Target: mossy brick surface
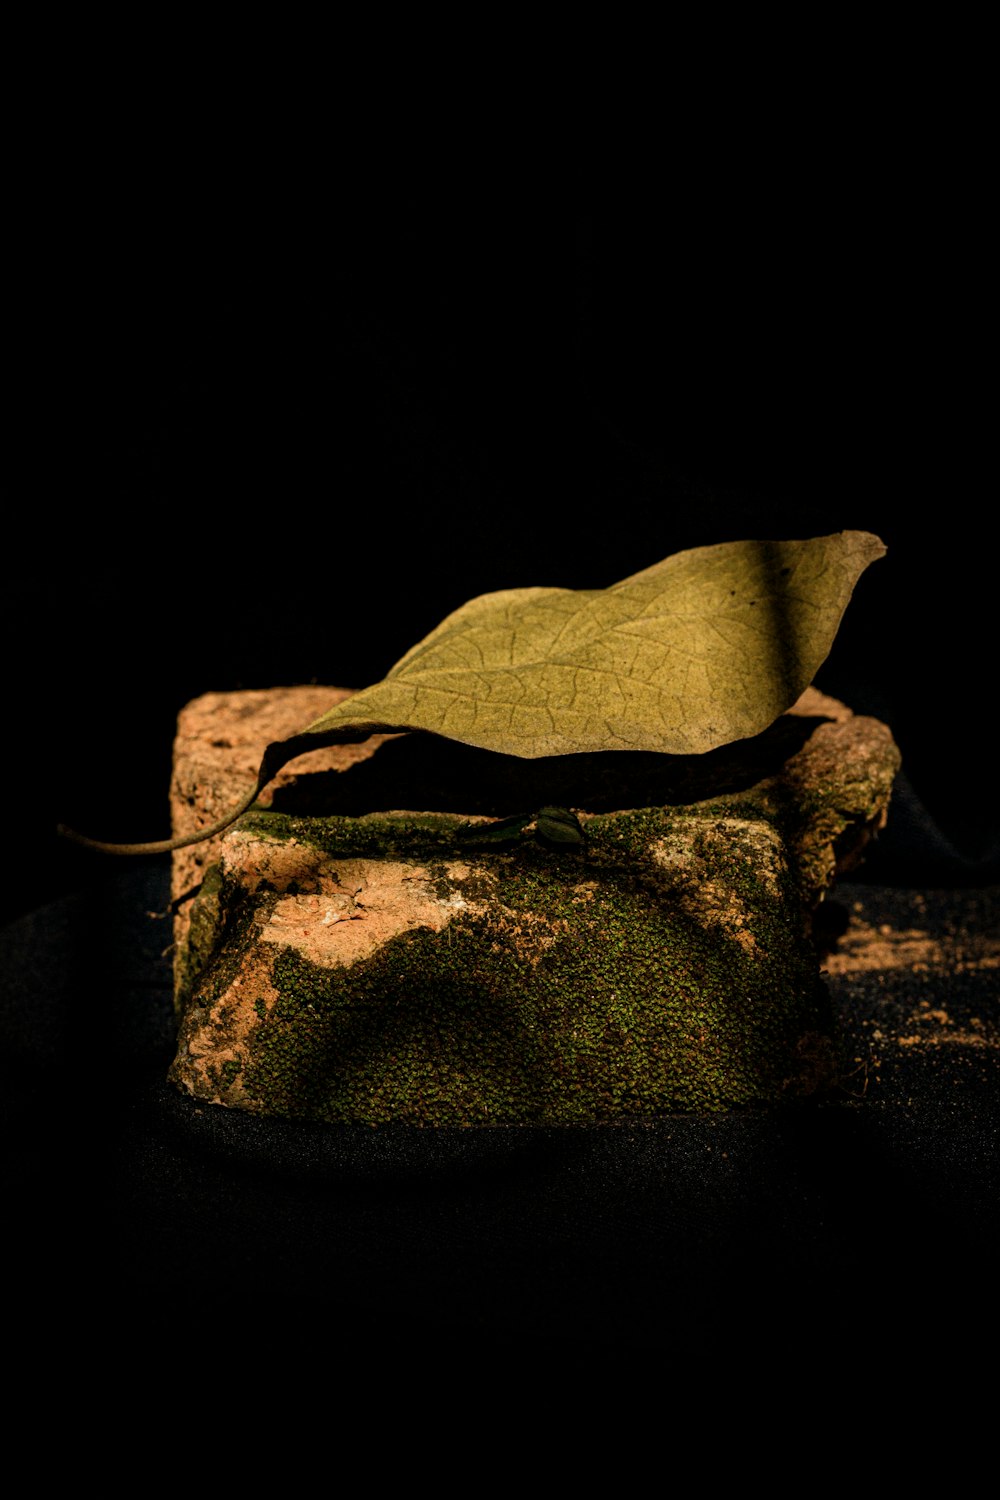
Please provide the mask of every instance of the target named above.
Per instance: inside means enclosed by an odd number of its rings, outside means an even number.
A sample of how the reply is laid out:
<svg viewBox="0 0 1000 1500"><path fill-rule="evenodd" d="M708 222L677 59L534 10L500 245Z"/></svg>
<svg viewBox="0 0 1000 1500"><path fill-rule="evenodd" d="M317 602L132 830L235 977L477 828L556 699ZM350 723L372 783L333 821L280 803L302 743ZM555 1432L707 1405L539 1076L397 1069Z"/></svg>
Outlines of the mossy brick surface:
<svg viewBox="0 0 1000 1500"><path fill-rule="evenodd" d="M195 1099L266 1115L336 1123L443 1125L591 1125L765 1105L822 1093L837 1080L838 1039L811 932L811 914L840 874L852 869L884 819L899 756L888 729L811 690L769 734L710 757L577 757L530 767L420 736L405 736L296 761L256 808L218 840L174 854L178 1040L170 1081ZM183 711L175 748L174 832L210 821L253 775L245 754L222 754L242 733L259 759L262 711L272 739L310 722L316 688L208 696ZM549 804L573 808L583 842L558 846L544 840L545 823L525 816L496 844L494 819Z"/></svg>

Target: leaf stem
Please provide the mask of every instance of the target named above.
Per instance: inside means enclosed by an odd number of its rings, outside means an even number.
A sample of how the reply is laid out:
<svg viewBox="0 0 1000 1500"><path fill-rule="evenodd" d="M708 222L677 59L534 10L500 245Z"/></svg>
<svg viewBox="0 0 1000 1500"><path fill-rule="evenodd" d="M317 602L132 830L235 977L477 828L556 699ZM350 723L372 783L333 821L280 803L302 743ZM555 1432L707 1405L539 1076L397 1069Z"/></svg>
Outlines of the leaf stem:
<svg viewBox="0 0 1000 1500"><path fill-rule="evenodd" d="M255 785L231 811L212 825L194 832L166 839L131 843L116 843L94 839L63 824L57 825L57 833L71 841L96 851L112 855L135 856L164 854L208 840L224 832L252 807L261 793L287 763L302 754L335 744L360 742L377 733L405 733L405 726L364 723L359 725L312 733L307 731L270 744L265 749Z"/></svg>
<svg viewBox="0 0 1000 1500"><path fill-rule="evenodd" d="M94 839L62 824L57 826L57 832L62 836L85 847L101 852L114 855L130 856L163 854L207 840L225 831L251 807L267 783L268 778L263 781L259 779L253 788L234 809L215 823L192 833L168 839L131 843L115 843Z"/></svg>

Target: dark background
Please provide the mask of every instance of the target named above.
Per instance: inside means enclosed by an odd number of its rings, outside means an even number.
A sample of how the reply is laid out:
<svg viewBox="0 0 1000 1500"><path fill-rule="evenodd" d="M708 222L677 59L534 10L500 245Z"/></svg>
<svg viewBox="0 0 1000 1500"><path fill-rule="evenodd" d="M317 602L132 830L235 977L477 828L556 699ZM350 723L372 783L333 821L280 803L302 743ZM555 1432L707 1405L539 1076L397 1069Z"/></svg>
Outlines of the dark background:
<svg viewBox="0 0 1000 1500"><path fill-rule="evenodd" d="M346 153L323 174L295 173L287 158L214 144L198 154L121 140L101 151L66 140L45 185L23 290L31 344L21 391L30 462L12 497L5 571L8 847L1 904L5 919L105 878L122 867L56 837L58 821L119 841L166 836L172 735L177 709L202 691L312 681L359 687L375 681L447 612L478 592L525 584L605 586L681 548L744 537L804 537L852 527L878 532L889 552L862 577L818 685L891 725L905 758L897 806L866 877L915 885L995 880L998 824L988 726L994 665L994 471L986 424L986 254L975 163L913 140L907 153L811 141L800 156L764 154L731 138L695 164L679 149L555 152Z"/></svg>
<svg viewBox="0 0 1000 1500"><path fill-rule="evenodd" d="M861 579L818 685L890 724L905 758L888 827L864 866L873 920L911 921L905 888L998 882L993 716L996 481L987 377L993 356L982 161L967 96L944 105L922 67L913 101L886 100L880 129L855 128L854 66L807 123L782 94L768 139L758 97L706 139L716 102L615 149L485 149L455 117L440 144L411 143L402 117L383 147L362 148L381 96L326 131L305 166L296 139L251 138L243 114L196 144L173 133L186 101L171 98L156 142L122 110L104 141L66 112L13 230L27 251L8 291L29 335L14 365L13 448L2 593L4 640L3 1054L9 1283L21 1292L34 1345L48 1357L82 1317L102 1350L117 1323L133 1373L164 1348L204 1354L202 1308L223 1288L233 1338L265 1320L329 1350L414 1328L403 1379L430 1326L564 1342L567 1326L592 1347L646 1331L663 1349L717 1350L701 1325L751 1323L723 1368L764 1347L812 1374L846 1350L855 1374L911 1347L933 1349L934 1375L977 1367L940 1341L983 1338L982 1297L996 1263L994 1075L898 1077L894 1101L774 1119L668 1120L661 1131L430 1140L308 1129L227 1111L192 1110L164 1082L174 1038L165 939L149 912L166 901L167 861L115 861L57 838L58 821L111 840L165 836L174 718L204 691L309 681L364 687L470 595L521 584L605 586L679 549L728 539L875 530L889 550ZM956 975L943 995L929 975L927 999L957 1016L990 1014L982 974ZM951 891L919 920L938 932L980 907Z"/></svg>

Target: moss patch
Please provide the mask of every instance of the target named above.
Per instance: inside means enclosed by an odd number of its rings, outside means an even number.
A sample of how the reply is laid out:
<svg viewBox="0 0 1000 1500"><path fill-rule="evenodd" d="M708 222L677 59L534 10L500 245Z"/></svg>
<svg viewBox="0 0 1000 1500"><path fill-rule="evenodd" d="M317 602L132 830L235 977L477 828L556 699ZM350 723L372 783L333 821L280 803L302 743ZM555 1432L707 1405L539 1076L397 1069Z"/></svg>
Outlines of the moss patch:
<svg viewBox="0 0 1000 1500"><path fill-rule="evenodd" d="M229 921L196 986L183 1039L198 1053L221 1042L236 1052L210 1075L217 1101L272 1115L336 1122L407 1122L424 1125L588 1124L757 1105L813 1092L832 1080L832 1016L811 943L789 915L801 898L772 824L735 799L696 810L642 809L585 818L586 846L563 853L543 847L528 834L511 850L475 853L454 874L461 819L443 815L300 819L264 813L242 823L243 832L318 849L333 864L349 855L411 859L453 913L440 928L399 932L367 956L349 964L311 962L294 948L260 941L273 893L263 887L228 896ZM182 1049L173 1080L195 1091Z"/></svg>

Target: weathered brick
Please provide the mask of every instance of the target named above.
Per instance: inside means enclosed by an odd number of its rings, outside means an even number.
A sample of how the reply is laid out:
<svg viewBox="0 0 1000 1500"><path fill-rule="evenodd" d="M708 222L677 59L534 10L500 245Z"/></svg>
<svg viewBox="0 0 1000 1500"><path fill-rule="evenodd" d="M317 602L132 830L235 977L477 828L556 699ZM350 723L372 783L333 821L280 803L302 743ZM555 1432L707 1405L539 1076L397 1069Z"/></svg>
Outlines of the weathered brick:
<svg viewBox="0 0 1000 1500"><path fill-rule="evenodd" d="M763 1105L825 1091L838 1077L838 1038L812 935L811 915L839 876L853 869L885 819L900 755L886 726L812 690L764 736L699 757L608 754L526 762L419 735L383 736L358 746L318 751L291 763L226 835L173 853L178 1041L171 1082L198 1099L263 1114L322 1121L433 1125L588 1124ZM252 783L264 744L303 729L343 690L309 687L208 695L187 706L179 719L172 790L174 835L209 825ZM582 830L582 843L553 841L564 825L533 816L548 804L569 809ZM522 813L497 842L496 819Z"/></svg>

